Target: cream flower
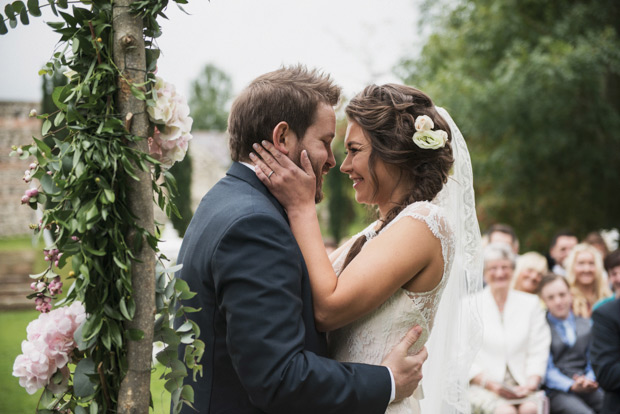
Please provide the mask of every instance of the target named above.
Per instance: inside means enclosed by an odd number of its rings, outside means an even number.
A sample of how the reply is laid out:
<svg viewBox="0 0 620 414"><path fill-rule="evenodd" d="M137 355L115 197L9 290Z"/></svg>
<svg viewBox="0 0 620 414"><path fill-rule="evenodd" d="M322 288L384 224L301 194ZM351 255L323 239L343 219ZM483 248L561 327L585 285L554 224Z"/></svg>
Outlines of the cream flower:
<svg viewBox="0 0 620 414"><path fill-rule="evenodd" d="M149 107L147 110L150 120L157 125L154 130L153 136L149 138L150 155L162 162L163 168L169 168L174 163L183 159L187 150L188 142L192 137L190 133L193 121L189 114L189 107L185 98L181 95L177 93L174 86L157 77L154 87L157 94L157 98L154 106Z"/></svg>
<svg viewBox="0 0 620 414"><path fill-rule="evenodd" d="M419 147L423 149L438 149L444 147L447 141L447 133L442 130L432 131L434 130L425 130L416 132L413 136L413 142Z"/></svg>
<svg viewBox="0 0 620 414"><path fill-rule="evenodd" d="M425 115L420 115L422 116L418 116L415 120L414 126L417 132L418 131L424 131L431 130L434 126L434 124L432 120L429 116Z"/></svg>

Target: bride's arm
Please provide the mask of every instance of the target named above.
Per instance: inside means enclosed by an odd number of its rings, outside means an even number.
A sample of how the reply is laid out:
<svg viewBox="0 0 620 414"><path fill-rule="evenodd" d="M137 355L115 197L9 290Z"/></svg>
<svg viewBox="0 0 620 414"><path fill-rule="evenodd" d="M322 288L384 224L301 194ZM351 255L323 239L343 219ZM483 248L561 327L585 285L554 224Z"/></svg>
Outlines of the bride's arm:
<svg viewBox="0 0 620 414"><path fill-rule="evenodd" d="M442 265L440 244L425 224L415 219L401 220L369 242L368 248L363 249L337 278L323 244L314 201L314 192L316 181L306 154L302 152L301 160L304 170L299 169L286 157L267 143L266 148L272 151L273 157L261 148L255 148L267 165L254 156L257 175L283 205L287 212L293 233L300 247L308 269L312 288L315 317L318 329L325 331L333 330L353 321L378 307L398 289L432 263L437 266L437 251ZM426 280L433 288L438 280ZM439 270L438 274L440 279L443 269ZM274 172L269 179L268 174Z"/></svg>

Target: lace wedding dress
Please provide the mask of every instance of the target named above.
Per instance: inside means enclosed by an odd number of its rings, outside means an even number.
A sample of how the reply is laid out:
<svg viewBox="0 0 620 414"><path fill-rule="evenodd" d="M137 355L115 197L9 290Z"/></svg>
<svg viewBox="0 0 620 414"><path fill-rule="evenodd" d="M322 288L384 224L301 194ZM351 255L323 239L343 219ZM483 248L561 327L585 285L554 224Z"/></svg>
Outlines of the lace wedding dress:
<svg viewBox="0 0 620 414"><path fill-rule="evenodd" d="M416 353L424 346L430 334L441 297L447 282L454 256L454 242L453 233L442 208L430 202L416 202L409 205L381 231L386 231L389 227L406 217L424 222L441 244L444 267L443 275L438 285L428 292L411 292L401 288L376 310L344 327L329 333L329 346L331 355L334 359L345 362L355 362L379 365L383 359L414 325L419 324L423 330L420 338L411 349L410 353ZM386 414L413 414L421 412L419 401L423 396L421 384L411 397L389 405ZM365 234L368 240L363 249L372 248L371 239L376 236L375 229L377 225L376 221L353 239ZM350 245L332 262L335 270L339 276Z"/></svg>

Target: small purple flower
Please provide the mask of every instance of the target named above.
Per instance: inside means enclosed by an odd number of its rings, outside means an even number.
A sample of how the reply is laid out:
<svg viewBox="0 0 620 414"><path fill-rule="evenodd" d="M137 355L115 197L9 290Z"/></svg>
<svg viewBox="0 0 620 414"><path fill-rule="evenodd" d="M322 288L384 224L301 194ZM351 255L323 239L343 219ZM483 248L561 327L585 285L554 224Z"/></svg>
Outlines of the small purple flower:
<svg viewBox="0 0 620 414"><path fill-rule="evenodd" d="M62 288L63 284L59 276L56 276L50 283L48 287L50 294L53 295L61 294L62 292Z"/></svg>
<svg viewBox="0 0 620 414"><path fill-rule="evenodd" d="M35 197L37 196L39 192L37 188L34 188L26 190L25 195L29 196L30 197Z"/></svg>

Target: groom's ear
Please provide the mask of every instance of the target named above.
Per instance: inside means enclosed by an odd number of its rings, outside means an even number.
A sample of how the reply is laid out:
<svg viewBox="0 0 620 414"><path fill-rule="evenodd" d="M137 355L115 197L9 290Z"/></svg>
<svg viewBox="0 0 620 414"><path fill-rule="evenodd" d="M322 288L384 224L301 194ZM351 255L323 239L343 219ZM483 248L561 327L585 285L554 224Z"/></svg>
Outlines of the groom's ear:
<svg viewBox="0 0 620 414"><path fill-rule="evenodd" d="M290 153L297 144L297 137L295 133L291 130L287 122L282 121L277 124L272 133L272 143L278 150L287 155Z"/></svg>

